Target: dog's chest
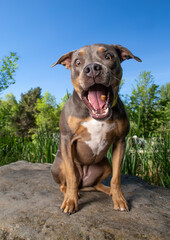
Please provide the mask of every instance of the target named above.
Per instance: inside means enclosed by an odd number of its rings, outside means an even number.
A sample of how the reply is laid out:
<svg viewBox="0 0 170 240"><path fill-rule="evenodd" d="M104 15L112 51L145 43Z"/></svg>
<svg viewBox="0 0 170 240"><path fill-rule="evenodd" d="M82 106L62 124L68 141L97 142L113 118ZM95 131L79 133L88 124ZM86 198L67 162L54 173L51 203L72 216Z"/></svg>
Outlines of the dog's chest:
<svg viewBox="0 0 170 240"><path fill-rule="evenodd" d="M112 131L114 127L114 123L110 123L94 120L96 119L92 119L92 120L85 122L84 121L81 125L86 128L89 135L90 135L90 139L85 141L84 141L90 148L95 156L99 154L100 154L101 151L106 148L106 147L109 143L107 138L107 134Z"/></svg>

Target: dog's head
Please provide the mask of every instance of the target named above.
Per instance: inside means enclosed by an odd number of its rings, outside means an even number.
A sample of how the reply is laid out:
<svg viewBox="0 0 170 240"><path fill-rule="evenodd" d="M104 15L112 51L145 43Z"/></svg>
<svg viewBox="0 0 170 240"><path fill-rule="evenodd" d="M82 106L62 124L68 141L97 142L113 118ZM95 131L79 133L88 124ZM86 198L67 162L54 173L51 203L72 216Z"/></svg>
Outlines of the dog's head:
<svg viewBox="0 0 170 240"><path fill-rule="evenodd" d="M108 118L112 111L111 109L116 103L118 92L122 74L121 62L127 59L131 59L132 58L140 62L142 60L135 56L126 48L118 45L93 44L95 45L89 45L77 50L69 52L61 57L57 62L52 65L52 67L58 64L63 64L66 68L71 70L71 77L72 83L75 89L79 96L83 101L88 108L92 117L96 119L102 120Z"/></svg>

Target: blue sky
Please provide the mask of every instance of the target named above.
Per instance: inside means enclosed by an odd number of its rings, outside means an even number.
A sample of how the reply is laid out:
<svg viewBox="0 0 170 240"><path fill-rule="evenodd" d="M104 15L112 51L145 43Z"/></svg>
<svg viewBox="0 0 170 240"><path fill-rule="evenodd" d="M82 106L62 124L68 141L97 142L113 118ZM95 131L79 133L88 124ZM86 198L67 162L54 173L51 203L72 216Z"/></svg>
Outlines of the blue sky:
<svg viewBox="0 0 170 240"><path fill-rule="evenodd" d="M170 0L164 0L88 0L84 1L76 0L67 0L63 1L51 0L6 0L4 1L0 0L0 60L11 51L15 51L20 57L15 78L17 83L12 85L0 95L2 97L11 92L16 96L19 101L21 93L25 93L31 88L39 86L42 88L42 94L47 91L56 96L57 103L64 96L67 88L70 93L73 90L70 79L70 71L61 66L50 68L50 65L56 61L62 55L72 50L77 49L85 45L96 43L120 44L128 48L135 55L142 59L142 64L132 60L126 61L122 63L123 71L123 78L125 78L125 83L122 89L123 94L130 93L135 84L134 80L142 70L150 71L155 78L155 83L161 85L169 82L170 70L169 58L170 54Z"/></svg>

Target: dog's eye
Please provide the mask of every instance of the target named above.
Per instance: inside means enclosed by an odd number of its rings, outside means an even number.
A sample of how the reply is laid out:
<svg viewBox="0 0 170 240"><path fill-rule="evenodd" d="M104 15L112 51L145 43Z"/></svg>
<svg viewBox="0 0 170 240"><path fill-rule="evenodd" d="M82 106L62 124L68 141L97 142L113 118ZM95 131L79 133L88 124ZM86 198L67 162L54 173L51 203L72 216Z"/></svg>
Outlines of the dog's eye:
<svg viewBox="0 0 170 240"><path fill-rule="evenodd" d="M76 59L75 61L75 65L78 66L81 64L79 59Z"/></svg>
<svg viewBox="0 0 170 240"><path fill-rule="evenodd" d="M108 53L105 55L105 59L110 60L112 59L112 57L110 53Z"/></svg>

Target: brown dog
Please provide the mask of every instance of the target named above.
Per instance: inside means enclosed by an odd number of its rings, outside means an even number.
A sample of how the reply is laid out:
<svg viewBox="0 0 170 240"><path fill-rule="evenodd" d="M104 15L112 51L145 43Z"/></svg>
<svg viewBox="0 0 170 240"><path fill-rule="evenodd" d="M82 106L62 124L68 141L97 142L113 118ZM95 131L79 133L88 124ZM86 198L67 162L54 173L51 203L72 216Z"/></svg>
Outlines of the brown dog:
<svg viewBox="0 0 170 240"><path fill-rule="evenodd" d="M95 190L101 191L112 196L115 210L128 211L128 205L122 193L120 185L121 171L121 167L125 149L125 138L129 130L129 121L123 104L118 95L119 85L121 80L122 74L121 62L127 59L134 59L141 62L139 58L135 56L127 49L119 45L112 45L97 44L90 45L63 55L52 67L57 64L61 64L71 70L71 78L74 89L73 95L69 98L62 111L60 119L60 145L51 169L54 180L60 184L60 189L64 196L64 200L60 208L66 213L71 214L78 210L78 189ZM105 156L111 144L113 144L113 157L112 159L113 171L106 156ZM113 174L110 188L101 184L102 180L109 176L112 172Z"/></svg>

